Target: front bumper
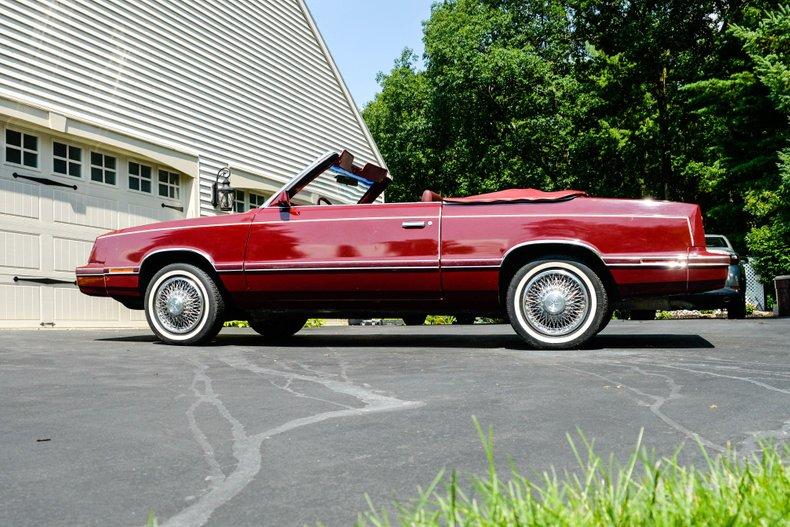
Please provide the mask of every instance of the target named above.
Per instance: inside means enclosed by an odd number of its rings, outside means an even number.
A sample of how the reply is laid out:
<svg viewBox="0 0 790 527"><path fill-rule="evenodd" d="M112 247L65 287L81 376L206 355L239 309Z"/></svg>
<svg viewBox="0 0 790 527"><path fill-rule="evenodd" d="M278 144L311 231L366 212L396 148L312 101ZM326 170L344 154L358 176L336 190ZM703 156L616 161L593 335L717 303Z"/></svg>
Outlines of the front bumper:
<svg viewBox="0 0 790 527"><path fill-rule="evenodd" d="M111 297L130 297L135 298L140 296L139 285L139 270L135 268L111 268L86 266L76 269L76 280L79 290L88 296Z"/></svg>

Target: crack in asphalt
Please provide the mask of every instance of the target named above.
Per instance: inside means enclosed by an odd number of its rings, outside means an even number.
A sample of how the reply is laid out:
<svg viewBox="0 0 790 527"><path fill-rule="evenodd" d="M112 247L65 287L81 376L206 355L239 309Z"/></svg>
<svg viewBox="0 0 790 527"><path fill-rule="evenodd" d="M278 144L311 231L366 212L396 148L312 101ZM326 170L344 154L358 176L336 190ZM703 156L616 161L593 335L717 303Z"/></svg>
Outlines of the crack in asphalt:
<svg viewBox="0 0 790 527"><path fill-rule="evenodd" d="M790 418L785 420L782 426L776 429L749 432L749 436L743 441L740 444L739 454L744 457L750 457L761 450L761 441L767 441L774 440L782 442L790 439Z"/></svg>
<svg viewBox="0 0 790 527"><path fill-rule="evenodd" d="M638 355L622 363L616 364L601 360L587 360L586 364L619 367L627 367L643 375L650 375L664 378L670 387L670 394L666 397L657 396L613 380L605 376L585 370L569 368L580 373L599 378L613 384L618 384L639 396L651 398L654 402L650 403L631 397L638 404L649 407L656 416L672 428L714 450L724 452L724 447L705 438L698 432L692 430L666 415L661 409L666 402L680 397L680 390L683 386L677 384L672 377L652 371L643 370L639 365L659 369L666 369L685 372L697 375L704 375L752 384L765 390L790 396L790 390L760 380L764 375L768 380L783 382L786 378L790 378L790 373L783 371L756 369L750 366L763 363L747 363L730 359L707 357L711 362L688 362L681 365L675 362L656 363ZM786 441L790 436L790 417L780 427L773 429L744 432L747 437L738 443L737 453L742 456L749 456L759 451L762 440ZM739 373L748 375L733 375L728 373ZM729 372L724 374L721 370Z"/></svg>
<svg viewBox="0 0 790 527"><path fill-rule="evenodd" d="M313 398L331 404L340 404L336 402L312 397L292 389L293 380L319 384L335 393L353 397L362 402L364 406L356 408L341 404L342 409L324 412L296 419L249 436L243 425L230 412L214 391L208 372L209 366L195 358L190 360L196 367L192 388L197 400L187 409L187 418L192 434L202 450L209 469L210 486L208 491L191 504L162 523L162 527L194 527L204 525L216 510L239 494L255 477L260 470L262 461L261 448L263 442L275 436L305 426L336 418L351 417L380 412L397 411L417 408L425 404L419 401L406 401L380 394L346 380L336 380L321 372L315 371L300 365L304 371L313 371L317 375L309 375L263 367L251 362L240 351L224 351L217 356L222 362L235 369L248 371L261 376L283 378L286 383L277 387L295 395ZM195 417L195 410L204 403L213 406L231 426L233 455L237 462L235 469L228 474L223 473L210 443L200 428ZM203 393L198 390L199 384L203 384Z"/></svg>
<svg viewBox="0 0 790 527"><path fill-rule="evenodd" d="M629 364L629 368L644 376L654 376L663 378L669 387L669 393L666 397L652 394L597 373L568 366L560 366L560 367L579 373L601 379L613 385L621 386L640 397L652 399L652 403L633 397L628 397L641 406L646 406L660 420L686 437L696 441L709 448L724 453L725 448L707 439L699 433L689 429L663 412L662 407L668 401L680 398L680 392L682 385L678 384L669 376L653 372L647 372L635 366ZM607 363L600 363L612 366L620 366Z"/></svg>
<svg viewBox="0 0 790 527"><path fill-rule="evenodd" d="M653 367L679 370L701 375L706 375L742 381L761 387L768 390L788 395L790 395L790 390L777 387L754 379L750 377L745 377L725 374L679 366L676 364L661 364L646 362L643 363Z"/></svg>

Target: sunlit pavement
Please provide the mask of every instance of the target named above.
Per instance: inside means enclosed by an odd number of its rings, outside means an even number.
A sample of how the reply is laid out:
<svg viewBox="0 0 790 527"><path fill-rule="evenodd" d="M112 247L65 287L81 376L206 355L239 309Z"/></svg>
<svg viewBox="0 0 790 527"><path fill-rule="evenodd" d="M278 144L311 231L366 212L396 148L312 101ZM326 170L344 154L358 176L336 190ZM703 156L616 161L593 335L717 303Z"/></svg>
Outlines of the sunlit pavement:
<svg viewBox="0 0 790 527"><path fill-rule="evenodd" d="M498 460L533 475L552 466L563 469L576 466L565 436L583 432L602 454L627 455L643 428L646 445L666 455L685 442L681 457L690 462L700 461L698 441L712 453L730 446L745 455L756 450L759 438L787 440L790 436L790 320L711 320L614 322L585 349L561 352L525 350L509 326L342 327L305 330L284 346L267 346L249 330L225 330L215 345L188 349L161 345L144 331L0 331L0 525L141 525L152 508L163 525L348 525L366 508L365 493L377 504L412 498L418 485L426 486L441 469L481 472L485 464L471 416L494 429Z"/></svg>

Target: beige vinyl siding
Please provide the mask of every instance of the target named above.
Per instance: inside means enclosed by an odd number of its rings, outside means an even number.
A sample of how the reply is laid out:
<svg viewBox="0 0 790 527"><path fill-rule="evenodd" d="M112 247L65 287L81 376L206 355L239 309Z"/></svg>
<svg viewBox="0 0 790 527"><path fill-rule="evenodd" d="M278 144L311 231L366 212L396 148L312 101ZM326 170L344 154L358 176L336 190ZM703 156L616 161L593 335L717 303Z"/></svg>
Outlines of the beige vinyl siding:
<svg viewBox="0 0 790 527"><path fill-rule="evenodd" d="M276 181L285 181L324 151L346 147L354 153L358 161L383 163L372 141L309 20L301 0L270 0L100 1L64 0L60 1L0 0L0 95L87 120L126 134L180 146L200 153L200 191L202 215L215 213L210 204L210 186L217 169L227 164L253 167ZM329 188L329 196L342 200L347 197Z"/></svg>

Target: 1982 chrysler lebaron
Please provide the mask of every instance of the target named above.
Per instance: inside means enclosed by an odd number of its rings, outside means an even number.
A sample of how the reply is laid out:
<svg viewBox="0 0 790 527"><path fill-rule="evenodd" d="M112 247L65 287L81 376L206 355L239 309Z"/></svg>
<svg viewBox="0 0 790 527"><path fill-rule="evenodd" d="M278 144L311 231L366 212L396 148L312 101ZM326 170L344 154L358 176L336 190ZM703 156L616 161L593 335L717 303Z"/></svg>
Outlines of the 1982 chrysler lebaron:
<svg viewBox="0 0 790 527"><path fill-rule="evenodd" d="M309 316L366 318L371 316L422 317L427 313L507 316L517 333L530 345L539 348L570 348L585 342L606 325L615 306L632 300L716 289L724 286L730 257L706 251L701 212L697 205L646 200L597 199L578 191L545 192L517 189L466 198L443 198L429 190L415 203L375 203L391 179L386 170L374 165L356 166L351 155L347 151L325 154L290 181L261 207L239 214L172 221L114 231L97 238L87 265L76 270L79 288L87 295L112 297L131 309L144 309L151 329L162 341L172 344L196 344L215 338L226 319L248 319L253 329L271 339L288 337L301 329ZM326 197L317 196L317 205L297 205L294 199L321 175L333 175L339 183L354 186L361 196L357 204L332 205Z"/></svg>

